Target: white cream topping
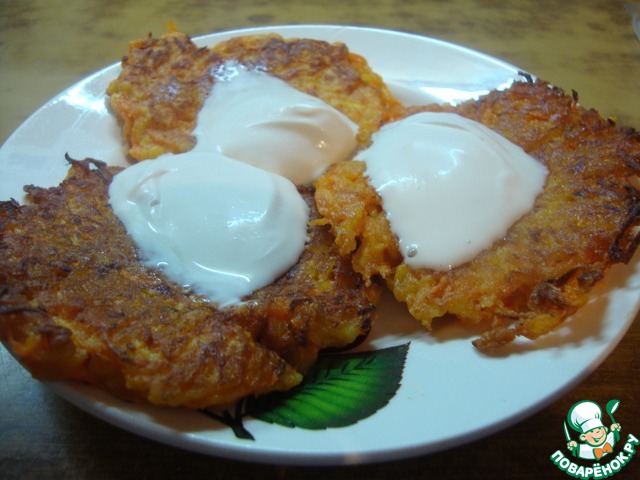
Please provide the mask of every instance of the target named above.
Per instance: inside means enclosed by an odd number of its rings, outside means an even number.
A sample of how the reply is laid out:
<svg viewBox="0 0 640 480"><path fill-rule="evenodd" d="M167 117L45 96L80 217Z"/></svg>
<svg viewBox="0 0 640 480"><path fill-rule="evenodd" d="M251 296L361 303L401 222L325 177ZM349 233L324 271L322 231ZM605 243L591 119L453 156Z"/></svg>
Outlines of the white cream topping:
<svg viewBox="0 0 640 480"><path fill-rule="evenodd" d="M222 305L237 303L244 296L271 283L296 263L304 248L307 234L308 207L293 184L285 178L214 153L190 153L140 162L126 169L114 177L109 191L111 206L139 248L147 264L161 268L171 280L189 287Z"/></svg>
<svg viewBox="0 0 640 480"><path fill-rule="evenodd" d="M195 134L198 141L196 151L218 151L227 156L283 176L298 184L309 184L330 165L349 157L356 145L357 126L343 114L321 100L297 90L278 78L257 71L248 71L242 67L230 65L226 67L223 75L219 76L199 115Z"/></svg>
<svg viewBox="0 0 640 480"><path fill-rule="evenodd" d="M308 208L292 182L300 184L310 183L331 164L347 158L355 148L357 126L341 113L317 98L302 93L277 78L228 64L218 75L213 89L200 112L195 133L197 143L195 148L185 154L165 156L129 167L115 177L110 188L110 201L114 211L141 250L147 264L162 268L169 279L185 285L223 305L237 303L244 296L271 283L297 262L304 248L307 230Z"/></svg>
<svg viewBox="0 0 640 480"><path fill-rule="evenodd" d="M470 260L504 236L511 225L533 208L535 200L543 188L547 173L547 168L519 147L481 124L451 113L420 113L387 125L374 135L371 147L358 154L355 160L366 161L366 172L372 185L379 193L393 232L397 235L405 263L414 268L428 268L442 271L453 268Z"/></svg>

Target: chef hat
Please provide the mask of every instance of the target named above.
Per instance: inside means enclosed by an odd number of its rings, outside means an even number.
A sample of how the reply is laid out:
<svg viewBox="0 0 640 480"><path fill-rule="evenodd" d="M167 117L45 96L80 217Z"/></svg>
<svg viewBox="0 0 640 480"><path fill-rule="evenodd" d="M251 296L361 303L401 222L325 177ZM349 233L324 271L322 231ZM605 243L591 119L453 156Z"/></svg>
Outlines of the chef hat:
<svg viewBox="0 0 640 480"><path fill-rule="evenodd" d="M591 401L583 401L574 405L571 409L568 415L568 420L572 428L577 431L582 433L586 433L592 429L604 426L601 420L602 414L601 408L595 403Z"/></svg>

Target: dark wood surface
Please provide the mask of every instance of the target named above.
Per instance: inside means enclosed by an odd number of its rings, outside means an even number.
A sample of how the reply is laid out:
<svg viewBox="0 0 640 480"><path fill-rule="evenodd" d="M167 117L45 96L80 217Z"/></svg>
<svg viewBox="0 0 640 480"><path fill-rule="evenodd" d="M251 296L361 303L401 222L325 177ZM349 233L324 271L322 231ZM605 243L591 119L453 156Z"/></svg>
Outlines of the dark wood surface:
<svg viewBox="0 0 640 480"><path fill-rule="evenodd" d="M568 90L577 90L583 103L625 124L640 127L640 44L635 37L623 2L602 0L522 1L473 0L429 1L364 0L313 2L299 0L201 1L112 2L77 0L35 0L20 2L0 0L0 141L4 140L33 110L67 86L99 68L118 61L129 40L152 33L161 34L172 20L185 32L194 35L235 28L270 24L311 23L366 25L408 31L464 45L506 60ZM33 379L0 347L0 479L162 479L166 478L249 479L421 479L425 478L570 479L551 462L550 455L565 446L562 423L572 404L588 398L602 405L614 397L622 402L615 419L622 424L624 438L629 432L640 438L640 321L636 321L611 355L580 384L528 418L485 439L426 456L372 465L316 468L263 465L204 456L160 444L123 431L77 409ZM640 454L612 478L640 479Z"/></svg>

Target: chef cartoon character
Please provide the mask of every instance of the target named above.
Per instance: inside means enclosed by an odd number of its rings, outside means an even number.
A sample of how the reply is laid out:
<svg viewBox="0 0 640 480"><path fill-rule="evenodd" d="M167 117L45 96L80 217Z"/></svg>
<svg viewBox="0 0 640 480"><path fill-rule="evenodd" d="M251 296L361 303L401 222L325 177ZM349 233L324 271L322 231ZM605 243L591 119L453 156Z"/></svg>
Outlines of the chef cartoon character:
<svg viewBox="0 0 640 480"><path fill-rule="evenodd" d="M612 423L609 430L602 422L602 410L597 404L591 401L582 401L575 404L570 410L567 416L568 422L572 429L580 433L579 440L584 443L578 444L576 441L571 439L565 424L565 435L568 442L567 446L572 452L574 456L585 459L592 459L599 460L604 456L612 452L615 444L620 436L621 425L615 422L612 415L619 403L618 401L612 401L607 404L607 411L611 419Z"/></svg>

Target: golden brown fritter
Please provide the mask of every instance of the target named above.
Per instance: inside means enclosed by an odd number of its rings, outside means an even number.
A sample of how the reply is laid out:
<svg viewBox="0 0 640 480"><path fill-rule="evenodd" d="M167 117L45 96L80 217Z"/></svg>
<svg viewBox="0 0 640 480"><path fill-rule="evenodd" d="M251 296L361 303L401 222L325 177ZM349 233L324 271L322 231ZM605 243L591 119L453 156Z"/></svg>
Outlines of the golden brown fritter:
<svg viewBox="0 0 640 480"><path fill-rule="evenodd" d="M108 186L117 169L92 160L73 162L66 180L57 188L25 187L32 204L21 206L13 201L0 202L0 338L37 377L47 379L73 379L95 384L125 399L161 405L199 407L228 404L243 397L293 387L316 358L321 348L346 346L369 330L377 291L364 288L348 262L334 251L333 238L326 227L309 226L310 240L297 265L271 285L248 296L243 304L221 308L167 280L160 272L139 262L136 247L108 204ZM312 190L301 191L315 214Z"/></svg>
<svg viewBox="0 0 640 480"><path fill-rule="evenodd" d="M360 127L359 138L360 142L364 142L385 123L398 117L405 109L392 95L380 76L371 70L366 60L361 56L349 51L346 45L310 39L285 39L276 34L263 34L259 35L236 37L218 44L212 48L226 61L236 61L250 69L258 69L280 78L295 88L308 94L319 98L343 113Z"/></svg>
<svg viewBox="0 0 640 480"><path fill-rule="evenodd" d="M192 134L197 122L197 116L214 82L213 72L220 63L220 58L208 49L198 47L184 34L174 31L157 38L149 37L130 42L128 54L121 62L122 70L117 79L108 85L109 105L123 126L123 135L129 147L129 153L132 158L138 160L154 158L164 153L183 153L194 147L196 140Z"/></svg>
<svg viewBox="0 0 640 480"><path fill-rule="evenodd" d="M273 34L238 37L221 43L210 49L197 47L188 36L174 31L157 38L148 38L131 42L128 54L121 62L122 71L107 89L110 106L123 125L123 134L129 146L130 157L137 160L154 158L164 153L183 153L194 147L196 141L193 133L199 112L215 81L215 75L224 62L236 61L251 69L259 69L282 79L298 90L317 97L341 111L360 127L359 140L364 141L384 122L396 116L401 106L393 97L380 77L372 71L363 57L350 52L344 44L305 39L285 39Z"/></svg>
<svg viewBox="0 0 640 480"><path fill-rule="evenodd" d="M354 268L368 280L376 276L383 277L398 300L406 303L411 313L429 329L434 318L451 314L468 324L485 323L488 329L474 344L481 349L506 343L521 335L532 339L550 331L585 303L590 290L611 264L629 261L640 241L640 195L632 183L640 169L640 135L632 129L619 128L596 112L578 106L576 95L570 96L542 81L516 83L507 91L495 91L477 101L470 101L457 106L434 106L415 110L450 111L480 122L501 134L545 164L549 171L547 181L532 210L512 226L504 239L499 240L472 261L445 272L410 268L404 263L377 194L367 181L364 163L353 161L335 165L317 182L316 199L320 212L331 225L341 252L353 256ZM416 221L420 221L420 210L431 206L422 205L415 210Z"/></svg>

